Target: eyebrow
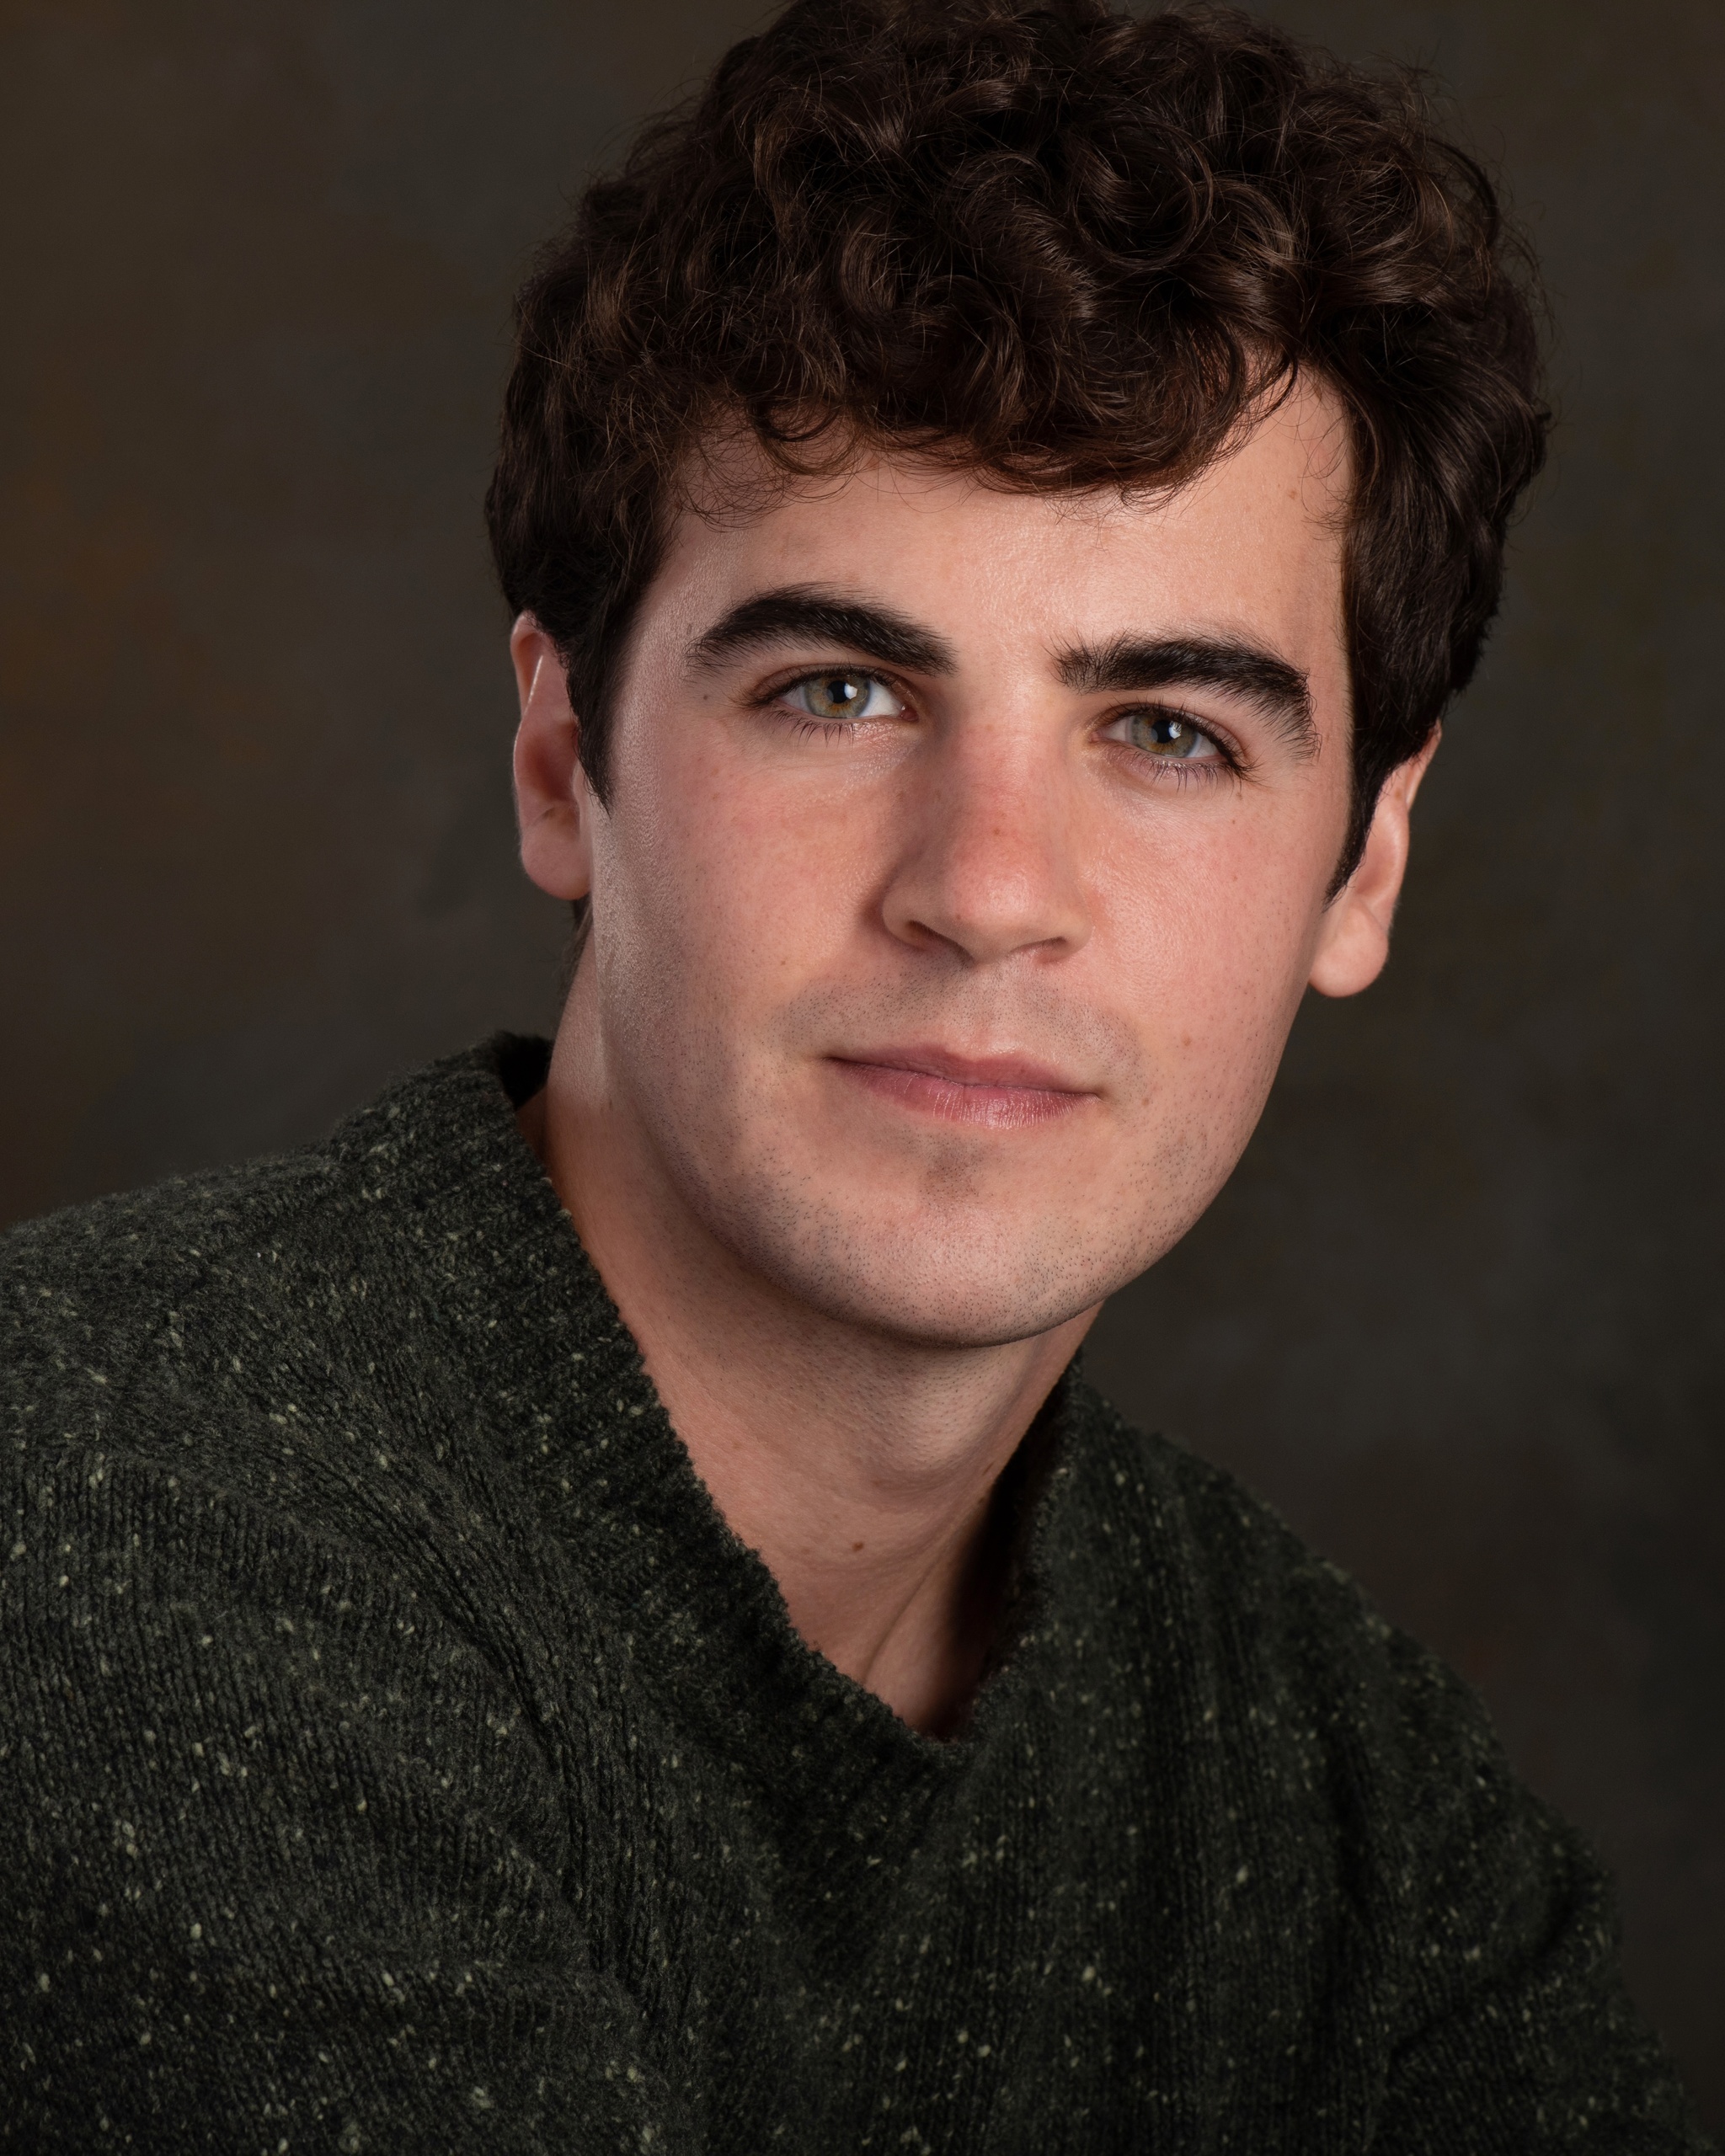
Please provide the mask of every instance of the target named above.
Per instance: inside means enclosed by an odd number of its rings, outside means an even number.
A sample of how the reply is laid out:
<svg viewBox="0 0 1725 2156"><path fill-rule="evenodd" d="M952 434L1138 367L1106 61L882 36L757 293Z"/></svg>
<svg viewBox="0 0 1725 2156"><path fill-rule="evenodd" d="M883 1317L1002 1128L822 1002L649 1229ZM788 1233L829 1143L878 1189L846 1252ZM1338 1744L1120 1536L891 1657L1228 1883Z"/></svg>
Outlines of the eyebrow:
<svg viewBox="0 0 1725 2156"><path fill-rule="evenodd" d="M1073 646L1056 655L1056 669L1064 686L1082 693L1133 691L1180 686L1215 690L1249 705L1271 722L1292 748L1305 756L1316 753L1318 739L1306 674L1275 654L1242 640L1202 636L1168 638L1120 637L1099 646Z"/></svg>
<svg viewBox="0 0 1725 2156"><path fill-rule="evenodd" d="M943 636L893 609L814 585L787 585L761 593L734 607L701 635L692 648L696 664L709 667L744 652L784 645L820 643L841 645L886 665L927 675L949 675L956 670L956 651Z"/></svg>
<svg viewBox="0 0 1725 2156"><path fill-rule="evenodd" d="M1055 654L1055 672L1064 686L1080 693L1125 692L1181 686L1215 690L1252 707L1270 721L1300 755L1315 755L1318 741L1306 675L1274 653L1242 639L1201 636L1165 638L1119 636L1102 644L1071 646ZM957 653L944 636L893 608L818 585L793 584L763 591L734 606L696 639L691 653L697 665L713 666L746 652L791 644L834 643L889 666L935 676L957 671Z"/></svg>

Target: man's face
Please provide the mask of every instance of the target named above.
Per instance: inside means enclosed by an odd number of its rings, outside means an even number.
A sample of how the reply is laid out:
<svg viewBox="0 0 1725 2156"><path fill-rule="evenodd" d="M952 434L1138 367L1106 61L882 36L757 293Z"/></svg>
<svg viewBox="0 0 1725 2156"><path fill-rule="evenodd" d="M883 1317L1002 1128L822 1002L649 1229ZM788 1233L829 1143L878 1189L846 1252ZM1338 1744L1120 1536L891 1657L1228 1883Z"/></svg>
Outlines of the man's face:
<svg viewBox="0 0 1725 2156"><path fill-rule="evenodd" d="M1368 856L1366 922L1353 893L1326 908L1348 810L1348 675L1342 632L1341 428L1321 399L1296 398L1187 491L1161 502L1025 496L889 459L790 494L751 517L681 520L629 641L614 711L606 808L573 775L570 813L534 818L531 756L522 784L525 855L537 879L567 896L591 882L594 927L571 1002L595 1083L661 1193L751 1269L821 1311L900 1337L975 1344L1032 1336L1089 1309L1166 1251L1209 1203L1252 1133L1307 980L1343 993L1375 973L1402 857Z"/></svg>

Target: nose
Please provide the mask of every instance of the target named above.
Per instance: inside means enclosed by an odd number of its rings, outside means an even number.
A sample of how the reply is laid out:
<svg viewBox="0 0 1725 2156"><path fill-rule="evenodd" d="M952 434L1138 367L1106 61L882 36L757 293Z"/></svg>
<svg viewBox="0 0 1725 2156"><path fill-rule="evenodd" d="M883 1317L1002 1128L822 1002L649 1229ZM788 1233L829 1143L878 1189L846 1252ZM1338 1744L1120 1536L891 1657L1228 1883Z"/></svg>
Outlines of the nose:
<svg viewBox="0 0 1725 2156"><path fill-rule="evenodd" d="M1033 728L1004 724L955 728L927 762L912 767L911 792L900 830L901 846L882 905L884 924L900 941L925 947L943 947L975 964L996 963L1021 953L1071 953L1088 939L1092 923L1076 846L1077 818L1064 757L1056 745L1039 744Z"/></svg>

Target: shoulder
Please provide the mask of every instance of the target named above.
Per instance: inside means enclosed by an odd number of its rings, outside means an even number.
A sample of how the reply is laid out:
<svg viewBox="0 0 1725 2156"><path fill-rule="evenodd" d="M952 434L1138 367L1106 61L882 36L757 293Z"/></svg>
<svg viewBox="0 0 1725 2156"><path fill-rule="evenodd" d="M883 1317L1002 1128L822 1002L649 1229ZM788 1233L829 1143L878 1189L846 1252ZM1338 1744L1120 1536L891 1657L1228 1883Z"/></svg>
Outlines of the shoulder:
<svg viewBox="0 0 1725 2156"><path fill-rule="evenodd" d="M1167 1441L1136 1432L1092 1394L1080 1408L1086 1438L1074 1468L1085 1489L1072 1511L1101 1550L1098 1629L1146 1700L1145 1745L1173 1750L1194 1764L1189 1809L1219 1804L1253 1850L1242 1861L1306 1893L1314 1909L1349 1908L1357 1937L1383 1955L1385 1996L1405 1988L1423 2015L1441 2019L1484 1974L1521 1967L1542 1940L1572 1933L1591 1956L1610 1923L1609 1892L1592 1853L1517 1780L1477 1694L1439 1659L1383 1616L1354 1580L1309 1548L1274 1512L1230 1476Z"/></svg>
<svg viewBox="0 0 1725 2156"><path fill-rule="evenodd" d="M251 1361L279 1354L316 1324L307 1304L307 1284L364 1241L361 1177L334 1145L111 1197L25 1224L0 1237L0 1413L15 1445L52 1424L61 1433L136 1431L137 1417L184 1413L199 1390L227 1391Z"/></svg>
<svg viewBox="0 0 1725 2156"><path fill-rule="evenodd" d="M262 1536L315 1543L324 1570L344 1550L377 1577L421 1578L433 1561L435 1514L471 1561L482 1522L508 1510L506 1493L467 1484L489 1470L489 1449L469 1444L474 1472L452 1488L449 1444L477 1415L472 1343L508 1303L475 1253L513 1251L526 1193L556 1212L518 1138L494 1046L415 1075L345 1123L324 1145L102 1201L17 1228L0 1241L0 1566L11 1595L47 1592L67 1566L51 1560L71 1543L123 1571L135 1549L174 1562L177 1577L244 1568L238 1552Z"/></svg>
<svg viewBox="0 0 1725 2156"><path fill-rule="evenodd" d="M291 1278L343 1237L336 1216L353 1207L352 1182L328 1150L318 1150L120 1195L28 1223L0 1237L0 1415L16 1449L51 1426L63 1435L115 1430L131 1408L165 1408L194 1369L243 1369L245 1357L293 1333Z"/></svg>
<svg viewBox="0 0 1725 2156"><path fill-rule="evenodd" d="M479 1050L405 1081L313 1149L70 1209L0 1238L0 1624L74 1658L88 1647L108 1670L136 1659L139 1697L160 1691L152 1672L181 1629L190 1666L275 1668L302 1653L326 1675L338 1665L374 1671L385 1651L460 1660L449 1627L494 1662L513 1641L507 1582L515 1488L482 1440L451 1453L479 1412L471 1371L448 1345L464 1310L463 1235L506 1244L513 1199L479 1215L471 1194L514 1135L494 1060ZM23 1669L0 1692L12 1716L35 1714L40 1686Z"/></svg>
<svg viewBox="0 0 1725 2156"><path fill-rule="evenodd" d="M0 1422L19 1439L46 1425L140 1434L162 1413L180 1424L253 1391L265 1370L301 1382L395 1330L427 1273L423 1246L453 1241L462 1184L482 1185L499 1152L497 1126L507 1124L499 1065L512 1044L499 1042L416 1074L347 1120L323 1145L107 1198L24 1224L0 1236Z"/></svg>
<svg viewBox="0 0 1725 2156"><path fill-rule="evenodd" d="M1135 1604L1145 1590L1190 1597L1194 1614L1228 1632L1303 1622L1362 1624L1376 1637L1389 1632L1344 1572L1312 1551L1275 1511L1229 1473L1170 1439L1135 1428L1081 1379L1073 1381L1066 1468L1073 1485L1067 1534L1109 1555L1102 1569L1114 1598Z"/></svg>
<svg viewBox="0 0 1725 2156"><path fill-rule="evenodd" d="M199 1177L175 1178L140 1191L118 1193L18 1225L0 1235L0 1294L12 1342L26 1342L68 1320L61 1299L74 1302L83 1326L116 1321L187 1289L201 1293L227 1278L236 1263L248 1269L285 1229L291 1232L328 1200L336 1180L336 1162L328 1147L256 1161Z"/></svg>
<svg viewBox="0 0 1725 2156"><path fill-rule="evenodd" d="M1074 1450L1073 1540L1090 1545L1091 1595L1105 1600L1105 1621L1116 1641L1147 1669L1177 1641L1185 1681L1202 1690L1227 1743L1263 1758L1275 1754L1338 1791L1345 1785L1395 1810L1418 1806L1435 1769L1460 1801L1502 1786L1509 1773L1482 1701L1440 1659L1386 1618L1352 1577L1312 1550L1279 1515L1229 1474L1168 1440L1134 1429L1104 1401L1081 1384L1076 1406L1083 1437Z"/></svg>
<svg viewBox="0 0 1725 2156"><path fill-rule="evenodd" d="M1375 2148L1582 2146L1692 2148L1675 2082L1628 2004L1616 1966L1610 1881L1585 1843L1517 1780L1471 1689L1375 1609L1359 1588L1226 1473L1130 1426L1079 1381L1071 1387L1061 1497L1049 1507L1045 1575L1084 1733L1071 1747L1110 1823L1139 1808L1156 1905L1215 1913L1242 2011L1274 2018L1320 1969L1327 2024L1336 2042L1383 2063Z"/></svg>

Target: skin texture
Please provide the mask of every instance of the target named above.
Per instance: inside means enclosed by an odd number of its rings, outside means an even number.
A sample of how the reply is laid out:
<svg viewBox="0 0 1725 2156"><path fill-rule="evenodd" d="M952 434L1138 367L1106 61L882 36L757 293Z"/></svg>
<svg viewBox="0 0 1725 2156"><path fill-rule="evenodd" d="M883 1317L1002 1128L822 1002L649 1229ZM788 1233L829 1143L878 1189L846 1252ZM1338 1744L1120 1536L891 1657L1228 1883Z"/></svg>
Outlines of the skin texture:
<svg viewBox="0 0 1725 2156"><path fill-rule="evenodd" d="M515 769L525 866L547 892L593 898L593 926L558 1033L547 1086L522 1118L720 1511L774 1572L802 1636L925 1731L952 1729L987 1653L999 1566L988 1502L997 1477L1107 1295L1159 1258L1203 1213L1252 1134L1303 992L1363 990L1383 966L1423 755L1392 776L1354 877L1328 898L1348 814L1349 714L1342 611L1343 430L1321 395L1294 397L1188 489L1163 499L1017 495L897 458L865 460L841 479L797 485L748 515L684 515L641 608L621 670L604 805L577 762L578 723L554 650L529 616L512 637L522 712ZM1166 679L1169 643L1304 686L1304 715L1226 679Z"/></svg>

